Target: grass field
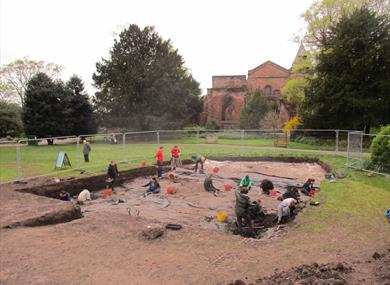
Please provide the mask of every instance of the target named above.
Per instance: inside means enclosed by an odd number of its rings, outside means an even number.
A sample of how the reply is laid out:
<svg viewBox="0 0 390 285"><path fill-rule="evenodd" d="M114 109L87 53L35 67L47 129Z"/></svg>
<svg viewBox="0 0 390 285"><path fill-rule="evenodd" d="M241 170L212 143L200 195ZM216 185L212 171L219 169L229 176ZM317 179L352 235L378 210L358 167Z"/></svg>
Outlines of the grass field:
<svg viewBox="0 0 390 285"><path fill-rule="evenodd" d="M12 181L18 178L18 172L20 177L24 178L29 177L48 174L59 176L76 176L80 173L74 170L79 168L86 169L89 174L100 173L104 172L106 167L111 160L115 160L120 163L119 165L121 169L127 169L139 166L143 160L148 164L154 163L154 154L158 146L155 142L155 134L151 133L149 138L132 136L127 138L129 143L124 145L120 144L108 144L101 141L92 139L92 151L90 155L90 163L84 163L82 153L82 144L77 152L77 144L59 144L50 146L46 145L34 146L20 146L20 166L17 171L16 158L16 147L0 147L0 182ZM216 156L239 155L247 156L264 155L280 155L307 156L309 154L289 151L294 149L311 150L317 150L334 151L334 145L315 145L296 142L290 142L289 149L284 148L272 149L265 149L274 147L274 138L247 138L243 140L231 137L227 138L219 137L216 144L207 144L206 137L201 137L197 140L193 135L189 137L187 133L181 137L176 134L173 137L168 134L160 138L160 145L165 146L166 159L169 159L169 150L174 144L178 144L181 148L184 159L188 159L192 155L196 153L200 153L206 156ZM67 153L72 165L72 169L62 170L55 170L54 167L57 156L60 151ZM146 141L150 143L142 143Z"/></svg>

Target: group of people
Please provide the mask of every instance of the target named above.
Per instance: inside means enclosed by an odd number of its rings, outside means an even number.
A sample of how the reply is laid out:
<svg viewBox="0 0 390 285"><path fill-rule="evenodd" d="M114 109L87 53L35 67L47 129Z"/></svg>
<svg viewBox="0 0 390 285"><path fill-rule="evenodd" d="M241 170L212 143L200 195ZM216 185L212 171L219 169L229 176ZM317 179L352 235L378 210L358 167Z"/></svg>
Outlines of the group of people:
<svg viewBox="0 0 390 285"><path fill-rule="evenodd" d="M182 166L181 157L181 153L180 149L176 144L170 151L170 167L171 171L177 169L175 168L180 167ZM164 147L160 146L155 155L157 171L157 176L158 178L162 177L163 168L164 160ZM204 164L206 160L206 158L199 154L197 154L191 157L191 158L194 163L195 161L195 172L196 174L199 170L199 173L204 173ZM200 165L200 169L199 169L199 165Z"/></svg>
<svg viewBox="0 0 390 285"><path fill-rule="evenodd" d="M244 223L249 229L249 234L254 234L254 220L256 216L255 213L263 215L260 200L252 202L248 194L251 189L253 183L250 177L247 174L240 182L238 187L234 189L236 200L235 210L237 219L237 226L242 235L246 232L243 228ZM288 188L288 189L281 197L281 202L278 206L277 211L277 223L284 223L293 215L293 211L299 200L299 193L296 187ZM260 187L265 195L269 195L274 188L273 184L269 179L265 179L261 182Z"/></svg>

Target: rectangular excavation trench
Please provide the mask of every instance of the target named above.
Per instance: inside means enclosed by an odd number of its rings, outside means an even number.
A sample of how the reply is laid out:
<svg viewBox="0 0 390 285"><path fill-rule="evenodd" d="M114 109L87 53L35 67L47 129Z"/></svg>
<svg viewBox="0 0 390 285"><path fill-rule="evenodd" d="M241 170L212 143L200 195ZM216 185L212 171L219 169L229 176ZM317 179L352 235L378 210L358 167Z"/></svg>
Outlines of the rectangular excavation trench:
<svg viewBox="0 0 390 285"><path fill-rule="evenodd" d="M150 166L124 171L121 172L120 179L118 180L119 192L124 191L122 196L132 204L127 206L133 210L142 212L146 216L151 216L156 215L157 219L164 223L174 222L178 219L180 223L185 225L198 224L203 227L207 227L206 222L200 220L213 213L219 210L225 210L229 212L229 217L234 218L231 207L234 199L225 197L220 201L230 205L222 206L217 204L213 207L213 203L208 201L215 198L202 189L202 180L205 177L195 177L195 182L191 181L191 175L186 174L182 175L178 175L181 181L178 193L174 195L169 195L165 194L166 187L172 183L167 179L163 179L161 182L163 190L158 197L154 195L141 199L136 195L140 194L140 184L146 183L149 177L155 174L155 166ZM58 198L58 194L62 190L69 192L72 196L76 195L85 188L92 192L98 192L104 189L106 175L99 175L84 178L67 180L56 183L32 187L27 187L16 191L34 194L51 198ZM317 164L322 168L324 172L330 172L330 167L318 159L295 157L221 157L217 158L208 158L209 164L205 166L207 172L211 173L213 166L229 161L231 166L234 163L242 162L242 165L250 163L263 162L276 163ZM170 200L169 211L183 211L183 217L176 217L173 214L159 217L161 211L154 209L151 205L159 203L165 199ZM275 212L267 214L261 223L257 225L262 229L274 226ZM103 202L85 206L92 211L107 210ZM220 231L222 229L229 232L235 231L229 224L218 225ZM37 225L45 225L45 219L41 219L36 224L30 223L26 226ZM188 168L192 162L188 160L183 162L183 167ZM256 188L258 188L260 174L255 180ZM191 190L186 190L186 183L190 186ZM80 215L76 213L73 218L80 218ZM54 224L53 219L49 220L49 224ZM274 207L275 202L271 201L271 206ZM202 209L199 205L203 205L207 209ZM223 173L225 165L220 169ZM230 179L232 184L237 181ZM279 185L276 183L276 187L284 187ZM231 195L227 193L221 193L224 195ZM124 211L125 206L119 210ZM125 191L129 187L133 189ZM275 177L268 177L272 180ZM216 184L221 185L217 180ZM73 220L68 218L66 221ZM142 206L133 206L138 204ZM232 178L230 174L228 178ZM195 194L199 194L198 198ZM195 215L195 219L191 217ZM164 213L167 212L165 208Z"/></svg>

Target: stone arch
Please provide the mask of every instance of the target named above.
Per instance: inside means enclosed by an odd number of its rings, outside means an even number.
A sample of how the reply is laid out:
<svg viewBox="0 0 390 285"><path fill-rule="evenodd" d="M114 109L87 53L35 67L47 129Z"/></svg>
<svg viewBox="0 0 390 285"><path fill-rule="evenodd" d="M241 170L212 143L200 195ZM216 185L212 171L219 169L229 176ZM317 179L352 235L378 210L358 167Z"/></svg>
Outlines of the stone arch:
<svg viewBox="0 0 390 285"><path fill-rule="evenodd" d="M228 95L223 98L222 112L221 117L222 121L228 121L233 120L234 115L234 98Z"/></svg>

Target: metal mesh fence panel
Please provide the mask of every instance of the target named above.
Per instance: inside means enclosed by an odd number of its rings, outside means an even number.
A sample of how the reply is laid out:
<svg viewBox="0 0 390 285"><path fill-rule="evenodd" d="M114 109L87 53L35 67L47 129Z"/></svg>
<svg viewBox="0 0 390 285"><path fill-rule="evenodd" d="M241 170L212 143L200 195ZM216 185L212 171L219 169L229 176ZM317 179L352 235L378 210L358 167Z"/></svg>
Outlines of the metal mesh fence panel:
<svg viewBox="0 0 390 285"><path fill-rule="evenodd" d="M182 159L188 159L198 153L207 157L228 156L256 156L262 153L266 155L291 154L301 151L328 151L329 155L336 152L341 153L348 150L348 165L363 164L364 152L369 150L373 137L365 136L359 141L361 132L350 132L343 130L246 130L236 129L206 130L200 129L198 130L165 130L138 132L95 134L82 135L78 137L45 138L22 140L18 144L10 145L6 143L0 144L1 164L1 182L48 174L63 176L70 172L54 170L54 165L59 152L66 152L72 164L72 169L83 173L100 174L105 173L111 160L115 160L121 170L147 165L155 164L155 154L159 146L164 146L165 161L170 160L170 151L175 144L181 149ZM83 140L88 141L91 148L88 163L84 159L83 150L84 146Z"/></svg>
<svg viewBox="0 0 390 285"><path fill-rule="evenodd" d="M347 161L346 165L353 168L362 169L364 168L364 165L365 159L363 155L363 132L359 131L355 131L353 132L349 132L348 135L347 157Z"/></svg>
<svg viewBox="0 0 390 285"><path fill-rule="evenodd" d="M288 147L294 149L302 149L317 150L336 151L337 147L337 139L336 134L337 134L335 130L302 130L296 129L298 130L290 130L289 143Z"/></svg>

